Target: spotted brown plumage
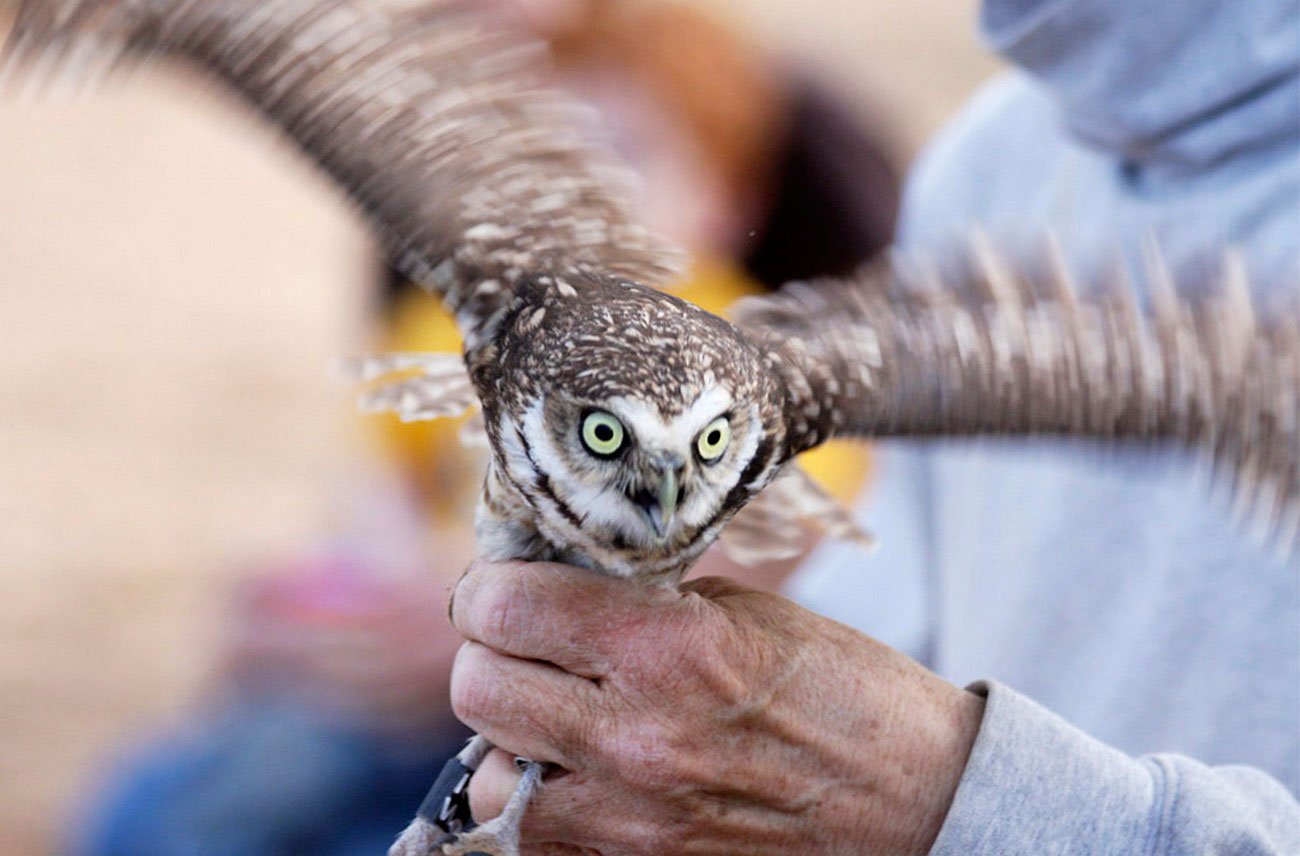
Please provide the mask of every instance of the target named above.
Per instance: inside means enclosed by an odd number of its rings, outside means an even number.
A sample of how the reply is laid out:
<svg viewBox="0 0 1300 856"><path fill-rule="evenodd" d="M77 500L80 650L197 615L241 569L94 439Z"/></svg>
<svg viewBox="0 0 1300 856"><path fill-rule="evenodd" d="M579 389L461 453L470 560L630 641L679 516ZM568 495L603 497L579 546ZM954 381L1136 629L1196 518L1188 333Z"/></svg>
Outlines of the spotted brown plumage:
<svg viewBox="0 0 1300 856"><path fill-rule="evenodd" d="M844 282L797 285L742 305L729 322L651 288L669 277L676 254L640 227L621 193L621 173L579 132L575 107L542 87L535 48L461 4L331 0L22 0L5 53L7 71L26 81L77 79L134 56L164 52L191 60L221 78L288 136L358 205L395 263L447 303L465 336L464 367L409 354L367 364L373 370L416 368L425 374L370 393L370 404L429 419L479 403L491 456L476 525L480 550L490 558L558 559L645 582L674 584L736 514L766 502L764 523L833 512L790 477L764 492L796 454L833 436L1051 434L1144 442L1172 441L1197 449L1240 480L1241 495L1260 507L1281 550L1295 543L1300 504L1300 313L1256 315L1239 277L1230 269L1220 294L1191 304L1169 289L1154 295L1148 321L1130 299L1075 295L1060 274L1037 289L1023 288L980 246L967 283L899 288L900 268L877 270ZM512 851L527 792L501 818L446 845L447 852ZM394 853L429 852L437 831L419 820ZM728 429L721 453L704 456L700 437L720 419ZM782 527L741 523L753 555ZM611 427L596 449L584 429L593 417Z"/></svg>

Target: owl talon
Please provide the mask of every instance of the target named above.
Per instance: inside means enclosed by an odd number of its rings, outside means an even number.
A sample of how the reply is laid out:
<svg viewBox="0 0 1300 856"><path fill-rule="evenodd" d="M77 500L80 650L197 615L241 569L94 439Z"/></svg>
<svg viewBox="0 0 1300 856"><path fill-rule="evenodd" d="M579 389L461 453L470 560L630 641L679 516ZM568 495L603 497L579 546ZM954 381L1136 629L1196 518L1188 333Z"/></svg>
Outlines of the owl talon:
<svg viewBox="0 0 1300 856"><path fill-rule="evenodd" d="M437 852L446 834L423 818L417 817L402 833L387 852L387 856L429 856Z"/></svg>
<svg viewBox="0 0 1300 856"><path fill-rule="evenodd" d="M442 844L441 851L446 856L507 856L519 856L518 830L506 830L499 827L493 828L495 824L491 823L467 832L449 836L449 840Z"/></svg>

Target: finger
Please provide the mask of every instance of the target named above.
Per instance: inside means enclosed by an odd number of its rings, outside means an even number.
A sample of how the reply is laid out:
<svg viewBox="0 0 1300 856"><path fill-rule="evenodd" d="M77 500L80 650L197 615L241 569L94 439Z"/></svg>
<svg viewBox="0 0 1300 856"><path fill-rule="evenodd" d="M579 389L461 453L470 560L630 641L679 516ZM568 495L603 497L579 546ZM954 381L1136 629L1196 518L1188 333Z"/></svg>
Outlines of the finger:
<svg viewBox="0 0 1300 856"><path fill-rule="evenodd" d="M599 690L592 682L547 664L513 658L472 641L464 644L457 655L451 677L451 700L453 709L459 719L496 745L527 758L553 763L569 768L590 755L590 744L599 721Z"/></svg>
<svg viewBox="0 0 1300 856"><path fill-rule="evenodd" d="M504 810L510 796L516 788L522 776L522 772L515 762L516 755L495 747L482 761L472 777L469 789L469 799L471 814L476 824L482 824L500 815ZM527 811L524 822L525 829L530 825Z"/></svg>
<svg viewBox="0 0 1300 856"><path fill-rule="evenodd" d="M551 853L584 852L581 845L591 843L588 831L593 815L592 803L587 789L575 786L573 775L551 773L542 783L531 799L523 816L520 838L529 845L525 852ZM511 753L495 748L482 762L472 778L469 789L470 810L475 822L480 824L502 814L522 775Z"/></svg>
<svg viewBox="0 0 1300 856"><path fill-rule="evenodd" d="M630 627L643 626L653 619L654 606L671 603L677 596L670 589L637 585L579 568L560 564L511 562L498 564L477 563L463 576L454 591L451 609L452 624L466 637L513 656L550 662L569 672L589 678L606 677L621 643L625 644Z"/></svg>

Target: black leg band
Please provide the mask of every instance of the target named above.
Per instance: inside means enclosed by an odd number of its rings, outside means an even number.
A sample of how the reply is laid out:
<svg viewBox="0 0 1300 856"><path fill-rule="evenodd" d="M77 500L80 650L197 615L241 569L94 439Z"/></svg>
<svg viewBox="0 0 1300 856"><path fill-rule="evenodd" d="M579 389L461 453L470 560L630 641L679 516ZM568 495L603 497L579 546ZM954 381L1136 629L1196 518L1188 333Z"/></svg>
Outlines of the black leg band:
<svg viewBox="0 0 1300 856"><path fill-rule="evenodd" d="M468 787L474 771L464 765L457 757L453 757L445 765L417 811L417 815L447 833L458 833L473 826L468 797Z"/></svg>

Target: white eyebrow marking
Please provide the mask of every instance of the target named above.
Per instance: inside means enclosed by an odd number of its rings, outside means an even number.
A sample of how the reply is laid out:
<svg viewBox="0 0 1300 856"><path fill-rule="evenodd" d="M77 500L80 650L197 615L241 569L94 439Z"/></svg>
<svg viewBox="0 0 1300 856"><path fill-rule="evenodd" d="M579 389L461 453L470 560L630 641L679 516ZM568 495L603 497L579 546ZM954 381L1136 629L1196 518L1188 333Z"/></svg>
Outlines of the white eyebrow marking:
<svg viewBox="0 0 1300 856"><path fill-rule="evenodd" d="M626 397L612 398L606 403L610 411L622 421L642 446L667 450L688 447L698 432L714 419L732 407L733 401L731 393L723 387L713 386L701 393L682 413L666 421L656 408L641 399Z"/></svg>

